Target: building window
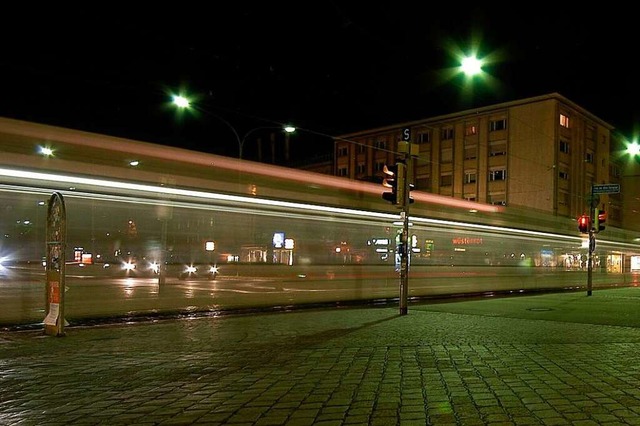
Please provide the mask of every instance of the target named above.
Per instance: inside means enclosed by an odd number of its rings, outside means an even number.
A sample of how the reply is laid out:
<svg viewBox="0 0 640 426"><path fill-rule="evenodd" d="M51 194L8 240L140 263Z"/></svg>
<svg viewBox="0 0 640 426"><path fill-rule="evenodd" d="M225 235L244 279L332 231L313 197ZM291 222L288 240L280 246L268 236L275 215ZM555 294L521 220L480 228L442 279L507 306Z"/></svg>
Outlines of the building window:
<svg viewBox="0 0 640 426"><path fill-rule="evenodd" d="M568 128L570 127L569 123L570 123L568 115L560 114L560 125L563 127Z"/></svg>
<svg viewBox="0 0 640 426"><path fill-rule="evenodd" d="M387 144L385 140L376 140L374 144L374 148L379 149L385 149L387 148Z"/></svg>
<svg viewBox="0 0 640 426"><path fill-rule="evenodd" d="M476 125L468 124L465 128L465 135L468 136L476 135L477 133L477 127Z"/></svg>
<svg viewBox="0 0 640 426"><path fill-rule="evenodd" d="M469 146L465 146L464 151L465 160L472 160L477 158L477 147L476 145L473 145Z"/></svg>
<svg viewBox="0 0 640 426"><path fill-rule="evenodd" d="M497 142L491 142L489 152L489 156L493 157L494 156L501 156L506 155L506 151L507 145L506 141L499 141Z"/></svg>
<svg viewBox="0 0 640 426"><path fill-rule="evenodd" d="M342 147L338 147L338 151L337 156L339 157L348 156L348 147L346 146L340 146Z"/></svg>
<svg viewBox="0 0 640 426"><path fill-rule="evenodd" d="M422 133L418 133L417 143L419 144L423 144L430 143L431 141L431 133L429 132L420 132Z"/></svg>
<svg viewBox="0 0 640 426"><path fill-rule="evenodd" d="M494 131L505 130L507 125L506 120L507 119L500 119L496 120L491 120L489 124L489 129L492 133Z"/></svg>
<svg viewBox="0 0 640 426"><path fill-rule="evenodd" d="M559 178L563 180L569 180L569 173L565 171L559 171Z"/></svg>
<svg viewBox="0 0 640 426"><path fill-rule="evenodd" d="M358 154L362 154L366 152L367 148L367 146L363 144L358 144L357 146L357 150Z"/></svg>
<svg viewBox="0 0 640 426"><path fill-rule="evenodd" d="M559 205L568 206L569 206L569 202L570 196L569 198L569 193L563 191L558 193L558 201Z"/></svg>
<svg viewBox="0 0 640 426"><path fill-rule="evenodd" d="M616 164L612 163L609 166L609 170L610 176L614 177L619 178L621 174L620 175L620 170L618 166Z"/></svg>
<svg viewBox="0 0 640 426"><path fill-rule="evenodd" d="M382 172L384 168L385 164L385 162L383 161L377 161L374 166L375 170L375 172Z"/></svg>
<svg viewBox="0 0 640 426"><path fill-rule="evenodd" d="M421 160L424 164L428 164L431 163L431 153L430 148L429 150L423 151L420 152Z"/></svg>
<svg viewBox="0 0 640 426"><path fill-rule="evenodd" d="M344 177L349 175L348 174L347 167L339 167L337 171L338 176Z"/></svg>
<svg viewBox="0 0 640 426"><path fill-rule="evenodd" d="M507 172L506 174L506 169L498 169L494 170L489 171L489 180L492 181L502 181L506 180Z"/></svg>
<svg viewBox="0 0 640 426"><path fill-rule="evenodd" d="M453 182L453 177L451 173L447 173L440 176L440 186L452 186Z"/></svg>
<svg viewBox="0 0 640 426"><path fill-rule="evenodd" d="M469 184L476 183L477 179L477 173L474 171L470 171L472 172L465 172L465 176L464 181L465 184Z"/></svg>
<svg viewBox="0 0 640 426"><path fill-rule="evenodd" d="M506 195L503 193L498 193L496 194L490 194L489 198L490 200L490 204L495 205L506 205Z"/></svg>
<svg viewBox="0 0 640 426"><path fill-rule="evenodd" d="M451 148L443 148L441 151L441 162L442 164L447 163L451 163L453 160L453 149Z"/></svg>
<svg viewBox="0 0 640 426"><path fill-rule="evenodd" d="M357 166L357 174L361 175L365 173L366 173L366 165L363 163L359 163Z"/></svg>
<svg viewBox="0 0 640 426"><path fill-rule="evenodd" d="M594 154L591 152L586 152L585 157L585 162L591 164L593 164L594 160Z"/></svg>
<svg viewBox="0 0 640 426"><path fill-rule="evenodd" d="M430 182L430 178L429 174L424 176L418 176L416 179L416 189L419 189L423 191L427 191L429 190Z"/></svg>
<svg viewBox="0 0 640 426"><path fill-rule="evenodd" d="M567 154L569 154L569 142L562 140L560 142L560 152Z"/></svg>
<svg viewBox="0 0 640 426"><path fill-rule="evenodd" d="M453 127L447 127L441 129L441 140L450 140L454 138L454 131Z"/></svg>

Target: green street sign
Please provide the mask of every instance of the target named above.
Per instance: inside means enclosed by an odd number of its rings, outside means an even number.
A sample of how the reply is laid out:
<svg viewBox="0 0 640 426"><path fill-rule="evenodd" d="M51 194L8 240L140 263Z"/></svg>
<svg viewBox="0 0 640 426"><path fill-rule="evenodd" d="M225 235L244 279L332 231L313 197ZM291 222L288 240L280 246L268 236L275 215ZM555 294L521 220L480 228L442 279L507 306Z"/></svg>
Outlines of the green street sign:
<svg viewBox="0 0 640 426"><path fill-rule="evenodd" d="M618 193L620 192L620 185L618 184L599 184L597 185L592 185L592 193L595 194Z"/></svg>

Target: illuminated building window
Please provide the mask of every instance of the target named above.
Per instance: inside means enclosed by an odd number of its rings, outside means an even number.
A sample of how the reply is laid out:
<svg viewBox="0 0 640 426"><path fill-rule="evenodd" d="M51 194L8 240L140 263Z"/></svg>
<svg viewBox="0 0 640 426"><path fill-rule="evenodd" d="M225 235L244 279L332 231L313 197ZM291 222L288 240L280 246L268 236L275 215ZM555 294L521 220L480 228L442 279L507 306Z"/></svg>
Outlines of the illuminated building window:
<svg viewBox="0 0 640 426"><path fill-rule="evenodd" d="M567 115L561 114L560 115L560 125L563 127L568 128L570 127L569 123L570 123L569 117Z"/></svg>
<svg viewBox="0 0 640 426"><path fill-rule="evenodd" d="M467 125L465 128L465 135L467 136L476 135L477 133L477 126L475 125Z"/></svg>

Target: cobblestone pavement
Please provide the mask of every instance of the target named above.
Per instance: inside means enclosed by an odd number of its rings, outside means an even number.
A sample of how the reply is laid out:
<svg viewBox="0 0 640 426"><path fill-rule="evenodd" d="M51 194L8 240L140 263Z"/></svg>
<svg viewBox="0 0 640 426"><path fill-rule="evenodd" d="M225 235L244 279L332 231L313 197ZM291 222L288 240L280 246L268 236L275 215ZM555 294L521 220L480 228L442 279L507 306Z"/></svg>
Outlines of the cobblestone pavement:
<svg viewBox="0 0 640 426"><path fill-rule="evenodd" d="M341 308L161 321L124 325L65 328L65 337L46 336L40 331L0 332L0 425L380 425L640 425L640 287L596 291L590 296L575 292L544 295L409 305L408 315L400 315L397 307Z"/></svg>

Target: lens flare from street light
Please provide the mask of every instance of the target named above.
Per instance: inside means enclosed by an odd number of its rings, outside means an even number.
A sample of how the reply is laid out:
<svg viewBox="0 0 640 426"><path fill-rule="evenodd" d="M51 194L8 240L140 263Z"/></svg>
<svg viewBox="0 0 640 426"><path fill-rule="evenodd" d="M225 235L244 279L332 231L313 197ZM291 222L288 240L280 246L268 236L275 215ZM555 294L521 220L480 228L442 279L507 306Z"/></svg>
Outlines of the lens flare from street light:
<svg viewBox="0 0 640 426"><path fill-rule="evenodd" d="M472 76L478 74L482 72L482 61L475 56L469 56L463 58L461 62L461 70L468 76Z"/></svg>
<svg viewBox="0 0 640 426"><path fill-rule="evenodd" d="M40 146L40 153L45 156L50 157L48 156L53 156L53 151L51 148L42 146L41 148Z"/></svg>
<svg viewBox="0 0 640 426"><path fill-rule="evenodd" d="M189 108L190 106L190 100L185 97L181 95L173 95L172 100L173 98L173 103L180 108Z"/></svg>
<svg viewBox="0 0 640 426"><path fill-rule="evenodd" d="M635 141L633 142L632 142L627 145L626 152L632 156L636 156L636 155L640 154L640 144L637 144L639 143Z"/></svg>

